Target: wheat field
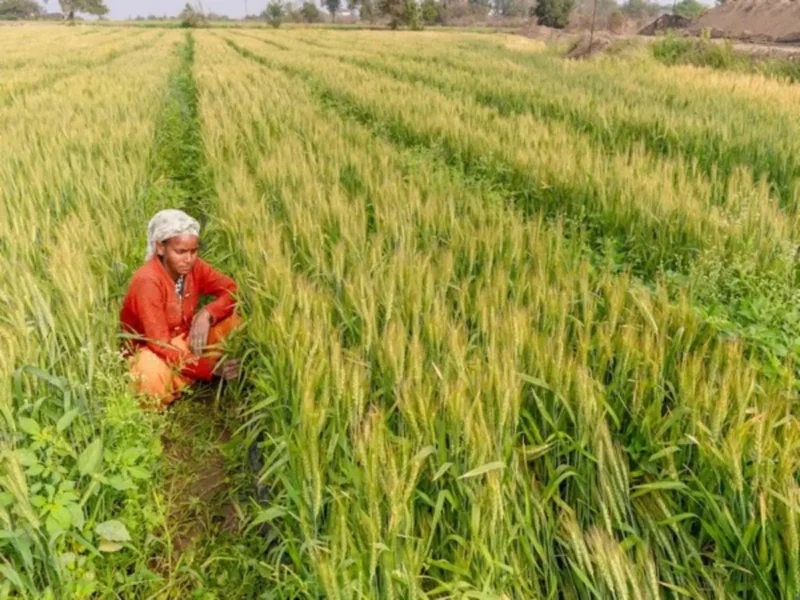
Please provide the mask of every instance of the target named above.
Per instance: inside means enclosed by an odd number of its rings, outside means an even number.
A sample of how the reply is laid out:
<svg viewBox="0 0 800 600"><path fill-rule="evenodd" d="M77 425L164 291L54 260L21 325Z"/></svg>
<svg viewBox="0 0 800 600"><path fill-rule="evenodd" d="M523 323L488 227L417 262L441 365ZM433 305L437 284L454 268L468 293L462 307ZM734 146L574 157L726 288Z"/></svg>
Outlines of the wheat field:
<svg viewBox="0 0 800 600"><path fill-rule="evenodd" d="M800 304L796 290L800 183L800 87L760 76L660 65L643 48L584 62L565 61L554 48L519 36L451 31L411 32L236 28L184 31L154 28L26 26L1 30L0 97L0 340L0 597L103 598L789 598L800 594L800 451L796 359L800 357ZM175 544L169 491L171 456L160 440L178 417L143 412L130 391L116 333L119 304L131 274L142 263L145 224L154 210L181 207L204 221L204 257L237 280L247 328L228 348L246 361L242 380L217 394L218 417L233 434L223 443L235 525L205 527L188 551ZM196 416L188 399L178 410Z"/></svg>

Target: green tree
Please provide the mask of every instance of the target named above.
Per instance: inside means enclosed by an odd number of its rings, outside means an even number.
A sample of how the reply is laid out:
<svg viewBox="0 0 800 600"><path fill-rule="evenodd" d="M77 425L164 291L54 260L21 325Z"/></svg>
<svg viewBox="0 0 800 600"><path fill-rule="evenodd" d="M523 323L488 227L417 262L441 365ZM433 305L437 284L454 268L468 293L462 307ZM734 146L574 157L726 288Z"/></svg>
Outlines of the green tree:
<svg viewBox="0 0 800 600"><path fill-rule="evenodd" d="M696 0L681 0L675 7L674 14L690 19L694 19L700 16L704 12L705 8L701 3Z"/></svg>
<svg viewBox="0 0 800 600"><path fill-rule="evenodd" d="M385 16L389 18L389 25L391 29L398 29L405 21L404 10L405 12L405 0L378 0L378 11L380 15Z"/></svg>
<svg viewBox="0 0 800 600"><path fill-rule="evenodd" d="M204 15L197 9L188 3L187 2L178 17L182 27L189 28L199 27L202 26L205 20Z"/></svg>
<svg viewBox="0 0 800 600"><path fill-rule="evenodd" d="M524 14L525 10L524 4L522 0L494 0L494 9L498 15L506 17L516 17Z"/></svg>
<svg viewBox="0 0 800 600"><path fill-rule="evenodd" d="M418 0L376 0L355 0L350 0L350 8L360 7L360 19L372 22L378 16L389 17L389 28L396 29L402 26L407 26L411 29L422 29L423 21L427 22L424 16L424 7L420 6ZM428 0L437 4L436 0ZM431 9L429 6L429 16Z"/></svg>
<svg viewBox="0 0 800 600"><path fill-rule="evenodd" d="M264 13L267 21L272 27L276 28L280 27L284 14L284 7L279 1L273 0L268 5Z"/></svg>
<svg viewBox="0 0 800 600"><path fill-rule="evenodd" d="M42 13L42 8L38 3L33 0L0 0L0 20L20 20L29 19L37 16Z"/></svg>
<svg viewBox="0 0 800 600"><path fill-rule="evenodd" d="M604 19L615 12L617 12L621 9L615 0L596 0L596 14L599 19ZM574 9L575 13L581 13L590 17L595 12L595 0L577 0Z"/></svg>
<svg viewBox="0 0 800 600"><path fill-rule="evenodd" d="M625 24L625 16L620 10L616 10L608 16L608 28L611 33L619 34L624 30Z"/></svg>
<svg viewBox="0 0 800 600"><path fill-rule="evenodd" d="M477 16L484 17L488 15L492 8L492 0L469 0L470 11L473 15Z"/></svg>
<svg viewBox="0 0 800 600"><path fill-rule="evenodd" d="M403 14L404 12L404 22L411 30L421 30L422 28L421 10L417 0L405 0Z"/></svg>
<svg viewBox="0 0 800 600"><path fill-rule="evenodd" d="M565 28L569 22L570 16L575 4L575 0L539 0L535 8L533 8L533 16L535 16L539 25L556 28Z"/></svg>
<svg viewBox="0 0 800 600"><path fill-rule="evenodd" d="M98 16L105 16L109 11L103 0L59 0L59 4L62 12L68 21L74 21L76 12Z"/></svg>
<svg viewBox="0 0 800 600"><path fill-rule="evenodd" d="M360 17L362 20L365 19L372 23L375 21L378 12L375 4L375 0L361 0L360 5Z"/></svg>
<svg viewBox="0 0 800 600"><path fill-rule="evenodd" d="M321 21L321 14L319 10L316 5L310 2L305 2L300 10L301 16L304 22L309 23L313 23Z"/></svg>
<svg viewBox="0 0 800 600"><path fill-rule="evenodd" d="M359 10L359 17L361 21L365 20L373 23L378 14L378 8L376 7L375 0L350 0L349 5L351 9L358 8Z"/></svg>
<svg viewBox="0 0 800 600"><path fill-rule="evenodd" d="M445 14L445 18L448 23L451 20L464 18L472 15L471 6L467 0L446 0L444 6Z"/></svg>
<svg viewBox="0 0 800 600"><path fill-rule="evenodd" d="M423 0L421 7L421 17L423 22L428 25L440 24L440 25L445 23L445 5L439 0Z"/></svg>
<svg viewBox="0 0 800 600"><path fill-rule="evenodd" d="M625 14L632 18L637 19L645 17L655 17L659 11L659 5L651 3L646 0L628 0L627 4L623 5L622 10Z"/></svg>
<svg viewBox="0 0 800 600"><path fill-rule="evenodd" d="M333 24L335 23L336 13L340 10L341 6L341 0L324 0L325 7L331 16Z"/></svg>

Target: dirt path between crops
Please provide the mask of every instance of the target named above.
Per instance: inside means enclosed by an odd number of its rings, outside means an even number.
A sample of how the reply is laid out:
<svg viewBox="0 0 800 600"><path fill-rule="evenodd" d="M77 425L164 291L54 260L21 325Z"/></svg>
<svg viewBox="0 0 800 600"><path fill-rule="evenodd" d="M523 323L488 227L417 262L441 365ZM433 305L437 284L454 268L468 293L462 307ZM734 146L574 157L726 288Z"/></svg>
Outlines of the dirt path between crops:
<svg viewBox="0 0 800 600"><path fill-rule="evenodd" d="M198 384L169 408L163 438L163 495L166 520L164 533L168 543L166 555L159 559L157 567L160 572L174 574L184 554L219 535L237 532L240 525L236 508L236 486L231 483L239 473L230 460L226 461L226 446L233 436L227 425L229 416L218 400L219 387L215 384ZM198 113L198 94L193 75L194 55L194 38L187 32L184 44L177 47L179 63L167 82L166 102L154 153L153 179L168 187L173 197L172 203L205 223L213 206L213 186L205 163L200 119Z"/></svg>
<svg viewBox="0 0 800 600"><path fill-rule="evenodd" d="M167 511L167 522L174 552L173 559L177 558L197 539L205 533L234 533L238 527L238 517L233 503L230 476L226 469L223 448L232 438L214 401L214 392L210 390L203 390L194 397L181 400L170 409L170 423L163 437Z"/></svg>

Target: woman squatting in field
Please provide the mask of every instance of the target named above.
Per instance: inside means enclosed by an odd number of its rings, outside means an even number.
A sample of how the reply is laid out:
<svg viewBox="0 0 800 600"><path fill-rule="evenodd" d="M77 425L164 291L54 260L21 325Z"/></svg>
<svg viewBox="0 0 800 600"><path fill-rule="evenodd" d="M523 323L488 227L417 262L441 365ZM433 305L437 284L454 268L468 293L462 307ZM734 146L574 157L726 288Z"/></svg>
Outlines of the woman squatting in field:
<svg viewBox="0 0 800 600"><path fill-rule="evenodd" d="M221 361L220 341L242 321L235 311L236 283L198 257L200 226L196 220L180 210L163 210L156 214L148 223L146 263L135 272L123 302L120 319L123 331L126 335L125 349L137 390L157 401L163 408L179 398L183 390L199 380L209 381L218 376L228 381L239 376L239 360ZM213 296L214 300L197 311L200 296Z"/></svg>

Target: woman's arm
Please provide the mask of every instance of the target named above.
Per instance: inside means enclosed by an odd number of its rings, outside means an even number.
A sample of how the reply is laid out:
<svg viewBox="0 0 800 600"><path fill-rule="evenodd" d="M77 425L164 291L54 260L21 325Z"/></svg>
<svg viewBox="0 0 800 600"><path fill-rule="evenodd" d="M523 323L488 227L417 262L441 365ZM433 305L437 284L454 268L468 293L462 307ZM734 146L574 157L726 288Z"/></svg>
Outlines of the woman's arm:
<svg viewBox="0 0 800 600"><path fill-rule="evenodd" d="M199 357L187 351L179 349L172 345L166 315L166 309L162 296L161 291L155 282L144 279L134 283L132 289L132 308L139 318L144 330L144 340L150 350L174 368L179 368L182 375L195 379L208 380L213 379L214 360Z"/></svg>
<svg viewBox="0 0 800 600"><path fill-rule="evenodd" d="M237 291L237 285L231 278L216 270L203 260L197 259L195 266L195 274L199 295L213 295L216 299L202 308L211 316L213 324L221 321L233 314L236 305L236 301L234 296Z"/></svg>

